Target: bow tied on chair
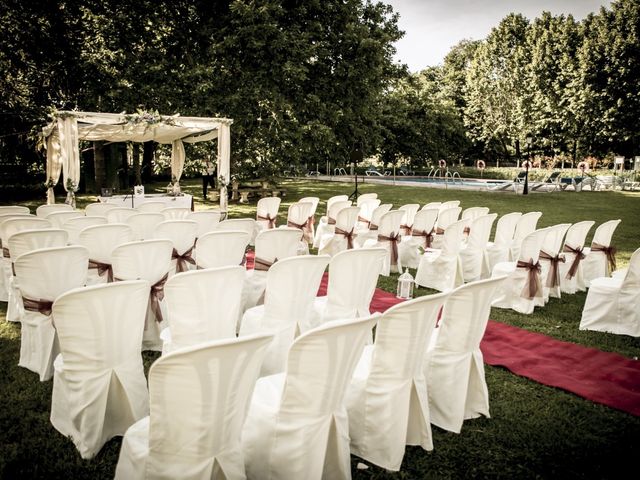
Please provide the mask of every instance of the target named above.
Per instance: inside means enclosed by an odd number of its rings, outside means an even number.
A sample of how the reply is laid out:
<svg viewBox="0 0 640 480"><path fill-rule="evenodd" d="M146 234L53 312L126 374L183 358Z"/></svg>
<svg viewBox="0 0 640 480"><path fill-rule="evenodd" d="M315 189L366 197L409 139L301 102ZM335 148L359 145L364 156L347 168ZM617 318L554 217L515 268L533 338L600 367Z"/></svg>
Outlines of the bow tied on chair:
<svg viewBox="0 0 640 480"><path fill-rule="evenodd" d="M187 263L194 265L196 264L192 256L193 248L193 246L182 254L179 254L175 248L173 248L171 258L177 260L176 269L177 273L184 272L188 270Z"/></svg>
<svg viewBox="0 0 640 480"><path fill-rule="evenodd" d="M349 250L354 248L354 246L353 239L357 236L354 232L354 228L353 228L348 232L336 226L335 230L335 234L344 236L347 240L347 249Z"/></svg>
<svg viewBox="0 0 640 480"><path fill-rule="evenodd" d="M259 257L255 257L254 262L254 270L259 271L268 271L272 265L273 265L279 260L276 258L271 262L267 260L266 260Z"/></svg>
<svg viewBox="0 0 640 480"><path fill-rule="evenodd" d="M97 269L98 275L102 276L107 272L107 283L111 283L114 281L113 270L112 265L107 263L100 262L90 259L88 265L88 269Z"/></svg>
<svg viewBox="0 0 640 480"><path fill-rule="evenodd" d="M378 233L378 241L386 241L391 243L391 265L397 265L398 259L398 243L400 240L400 234L392 232L387 236Z"/></svg>
<svg viewBox="0 0 640 480"><path fill-rule="evenodd" d="M576 274L581 260L585 259L585 255L583 252L584 247L580 246L575 248L568 245L564 245L563 252L576 254L575 255L574 259L566 275L566 278L569 279L573 278Z"/></svg>
<svg viewBox="0 0 640 480"><path fill-rule="evenodd" d="M304 231L305 227L307 223L306 220L304 223L300 224L297 223L290 220L287 221L287 226L290 227L296 228Z"/></svg>
<svg viewBox="0 0 640 480"><path fill-rule="evenodd" d="M157 282L150 287L150 293L151 309L154 315L157 322L160 323L163 321L163 317L161 309L160 303L164 298L164 286L168 278L168 272Z"/></svg>
<svg viewBox="0 0 640 480"><path fill-rule="evenodd" d="M22 297L23 302L24 310L33 312L37 312L43 315L48 316L52 314L52 309L53 301L44 300L40 299L40 300L31 299L26 297Z"/></svg>
<svg viewBox="0 0 640 480"><path fill-rule="evenodd" d="M371 221L359 215L358 218L358 222L365 223L369 229L370 225L371 227Z"/></svg>
<svg viewBox="0 0 640 480"><path fill-rule="evenodd" d="M369 230L372 231L377 231L379 227L379 226L370 222L369 223Z"/></svg>
<svg viewBox="0 0 640 480"><path fill-rule="evenodd" d="M2 253L4 258L10 258L10 253L9 248L5 247L2 247Z"/></svg>
<svg viewBox="0 0 640 480"><path fill-rule="evenodd" d="M315 223L315 216L311 215L304 224L302 228L303 232L303 239L310 243L313 241L313 230Z"/></svg>
<svg viewBox="0 0 640 480"><path fill-rule="evenodd" d="M272 229L276 227L276 220L277 216L271 217L268 213L266 216L258 215L257 214L257 218L258 220L267 221L268 223L268 229Z"/></svg>
<svg viewBox="0 0 640 480"><path fill-rule="evenodd" d="M438 235L443 235L445 233L445 229L438 227L435 229L435 233Z"/></svg>
<svg viewBox="0 0 640 480"><path fill-rule="evenodd" d="M411 235L412 227L412 225L402 224L401 223L400 228L404 233L404 235Z"/></svg>
<svg viewBox="0 0 640 480"><path fill-rule="evenodd" d="M471 226L465 226L463 230L463 234L468 236L469 235L471 230L470 227Z"/></svg>
<svg viewBox="0 0 640 480"><path fill-rule="evenodd" d="M545 287L553 288L560 285L559 262L565 263L566 259L565 259L564 255L553 256L542 250L541 250L539 254L540 259L548 260L550 263L550 268L549 273L546 280Z"/></svg>
<svg viewBox="0 0 640 480"><path fill-rule="evenodd" d="M534 263L532 258L528 262L520 261L517 262L517 268L525 268L528 272L527 279L523 290L521 294L522 298L533 299L541 294L541 288L539 276L541 269L541 267L539 262Z"/></svg>
<svg viewBox="0 0 640 480"><path fill-rule="evenodd" d="M335 225L336 223L336 219L333 218L328 216L327 219L327 224L330 225Z"/></svg>
<svg viewBox="0 0 640 480"><path fill-rule="evenodd" d="M617 250L614 246L606 246L593 242L591 248L591 252L597 252L599 251L604 252L607 258L606 275L609 276L611 272L616 271L616 263L615 254Z"/></svg>
<svg viewBox="0 0 640 480"><path fill-rule="evenodd" d="M412 236L417 237L424 237L425 247L423 248L430 248L433 240L433 231L432 229L429 233L425 230L413 230L411 234Z"/></svg>

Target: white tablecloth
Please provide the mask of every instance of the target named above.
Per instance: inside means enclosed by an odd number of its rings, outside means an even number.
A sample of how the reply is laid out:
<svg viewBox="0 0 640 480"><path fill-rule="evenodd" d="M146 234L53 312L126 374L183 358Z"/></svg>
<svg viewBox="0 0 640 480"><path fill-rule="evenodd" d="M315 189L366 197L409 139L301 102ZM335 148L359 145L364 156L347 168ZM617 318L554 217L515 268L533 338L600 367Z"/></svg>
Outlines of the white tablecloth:
<svg viewBox="0 0 640 480"><path fill-rule="evenodd" d="M192 208L192 195L186 194L176 197L163 194L148 194L143 196L133 196L133 208L137 207L143 203L154 201L155 202L159 201L165 203L167 208L170 207ZM112 204L127 208L132 208L132 195L115 195L108 197L99 197L100 202Z"/></svg>

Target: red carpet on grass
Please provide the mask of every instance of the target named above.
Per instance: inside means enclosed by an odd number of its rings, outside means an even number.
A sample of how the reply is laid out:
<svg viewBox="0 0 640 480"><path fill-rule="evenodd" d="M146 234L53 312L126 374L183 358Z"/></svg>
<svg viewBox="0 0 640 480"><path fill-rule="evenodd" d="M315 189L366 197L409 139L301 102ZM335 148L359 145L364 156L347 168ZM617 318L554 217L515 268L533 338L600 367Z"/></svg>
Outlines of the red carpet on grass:
<svg viewBox="0 0 640 480"><path fill-rule="evenodd" d="M640 417L640 361L635 361L620 355L557 340L547 336L490 320L481 344L481 348L485 363L494 366L502 366L516 374L530 379L542 384L559 388L571 392L584 398ZM371 312L382 312L401 301L395 295L377 288L371 303ZM326 295L328 276L325 272L317 295ZM247 259L247 267L251 268L253 264L253 254L248 254Z"/></svg>

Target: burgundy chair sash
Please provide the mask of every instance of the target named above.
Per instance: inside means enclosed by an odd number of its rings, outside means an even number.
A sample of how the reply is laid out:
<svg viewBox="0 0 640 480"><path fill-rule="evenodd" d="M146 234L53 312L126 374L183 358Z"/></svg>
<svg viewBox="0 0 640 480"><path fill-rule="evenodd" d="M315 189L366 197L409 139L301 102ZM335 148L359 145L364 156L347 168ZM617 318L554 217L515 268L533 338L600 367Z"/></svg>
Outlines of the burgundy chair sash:
<svg viewBox="0 0 640 480"><path fill-rule="evenodd" d="M530 258L529 262L519 261L517 263L517 268L523 268L528 270L528 274L524 289L521 294L522 298L532 299L540 295L540 290L539 279L538 275L541 271L541 267L539 262L534 263Z"/></svg>
<svg viewBox="0 0 640 480"><path fill-rule="evenodd" d="M277 215L275 217L271 217L268 213L266 216L258 215L257 214L257 218L258 220L267 221L268 223L268 229L272 229L276 227L276 223Z"/></svg>
<svg viewBox="0 0 640 480"><path fill-rule="evenodd" d="M348 232L336 226L335 230L335 234L344 236L347 240L347 249L353 249L354 247L353 239L357 236L354 232L353 228Z"/></svg>
<svg viewBox="0 0 640 480"><path fill-rule="evenodd" d="M193 246L182 254L178 254L177 250L173 247L172 254L172 259L177 259L176 270L177 273L183 272L188 270L187 263L195 266L196 263L192 256L193 250Z"/></svg>
<svg viewBox="0 0 640 480"><path fill-rule="evenodd" d="M10 252L8 248L6 247L2 247L2 253L4 258L10 258Z"/></svg>
<svg viewBox="0 0 640 480"><path fill-rule="evenodd" d="M615 254L617 250L614 246L606 246L593 242L591 246L591 252L597 252L599 251L604 252L607 258L607 270L606 272L607 276L612 272L616 270L616 263Z"/></svg>
<svg viewBox="0 0 640 480"><path fill-rule="evenodd" d="M168 278L168 272L157 282L151 286L150 291L150 302L151 309L154 315L157 322L160 323L164 320L163 319L160 303L164 298L164 286Z"/></svg>
<svg viewBox="0 0 640 480"><path fill-rule="evenodd" d="M560 285L559 262L565 263L566 260L564 256L559 254L555 257L542 250L541 250L539 254L539 259L546 260L550 261L550 268L545 284L546 287L552 288Z"/></svg>
<svg viewBox="0 0 640 480"><path fill-rule="evenodd" d="M411 234L412 236L419 237L424 237L425 244L425 248L430 248L433 240L433 231L432 229L429 233L425 230L413 230Z"/></svg>
<svg viewBox="0 0 640 480"><path fill-rule="evenodd" d="M470 226L465 226L463 230L463 234L467 235L467 236L469 235L471 230L470 231Z"/></svg>
<svg viewBox="0 0 640 480"><path fill-rule="evenodd" d="M445 233L445 229L438 227L435 229L435 233L438 235L443 235Z"/></svg>
<svg viewBox="0 0 640 480"><path fill-rule="evenodd" d="M575 255L574 259L566 275L566 278L569 279L573 278L576 274L581 260L585 259L585 255L583 252L583 247L581 246L574 248L568 245L564 245L563 252L576 254Z"/></svg>
<svg viewBox="0 0 640 480"><path fill-rule="evenodd" d="M358 218L358 222L361 222L366 224L368 228L371 224L370 220L367 219L359 215Z"/></svg>
<svg viewBox="0 0 640 480"><path fill-rule="evenodd" d="M25 310L33 312L37 312L43 315L48 316L52 314L52 309L53 301L45 300L40 299L40 300L31 299L26 297L22 297L24 308Z"/></svg>
<svg viewBox="0 0 640 480"><path fill-rule="evenodd" d="M336 223L336 219L332 218L333 217L328 217L327 220L328 225L335 225Z"/></svg>
<svg viewBox="0 0 640 480"><path fill-rule="evenodd" d="M313 240L313 235L315 222L315 218L312 214L307 220L304 225L302 229L303 231L303 239L307 241L307 243L311 243Z"/></svg>
<svg viewBox="0 0 640 480"><path fill-rule="evenodd" d="M103 276L107 272L107 283L112 283L114 280L112 265L110 264L100 262L89 259L88 269L97 269L99 276Z"/></svg>
<svg viewBox="0 0 640 480"><path fill-rule="evenodd" d="M379 227L378 225L371 223L369 223L369 230L372 231L377 231Z"/></svg>
<svg viewBox="0 0 640 480"><path fill-rule="evenodd" d="M287 226L290 227L297 228L304 231L304 229L306 225L306 220L304 223L300 224L294 222L290 220L287 221Z"/></svg>
<svg viewBox="0 0 640 480"><path fill-rule="evenodd" d="M386 241L391 242L391 265L397 264L398 258L398 243L400 240L400 235L393 232L391 232L389 236L385 236L381 234L378 234L378 241Z"/></svg>
<svg viewBox="0 0 640 480"><path fill-rule="evenodd" d="M400 228L404 233L404 235L411 235L412 225L402 224L401 223Z"/></svg>
<svg viewBox="0 0 640 480"><path fill-rule="evenodd" d="M276 258L271 262L269 261L256 256L254 260L254 270L259 271L268 271L272 265L276 263L279 260Z"/></svg>

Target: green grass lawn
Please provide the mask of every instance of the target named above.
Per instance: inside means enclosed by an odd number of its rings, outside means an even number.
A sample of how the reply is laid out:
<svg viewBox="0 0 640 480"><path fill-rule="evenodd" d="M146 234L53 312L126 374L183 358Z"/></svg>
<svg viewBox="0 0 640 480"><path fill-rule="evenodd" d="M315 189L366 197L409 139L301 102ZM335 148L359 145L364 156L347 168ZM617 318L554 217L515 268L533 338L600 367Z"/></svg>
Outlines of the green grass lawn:
<svg viewBox="0 0 640 480"><path fill-rule="evenodd" d="M393 474L372 466L365 470L355 469L359 459L353 457L353 476L358 479L485 478L619 478L627 471L634 471L640 450L640 419L567 393L514 375L504 369L486 366L492 418L466 421L459 436L433 427L435 451L427 453L415 446L407 449L401 472ZM58 433L48 422L52 382L39 382L36 374L18 367L20 326L3 322L6 304L0 302L0 388L2 403L0 411L0 477L5 478L63 478L92 479L113 478L121 438L112 439L92 461L82 460L70 441ZM377 191L383 203L404 204L459 199L462 207L486 206L500 215L512 211L543 211L540 227L558 223L594 220L597 225L607 220L621 218L622 222L613 236L619 265L627 263L632 252L640 246L640 194L624 192L539 193L524 196L511 193L477 192L364 184L360 189L361 193ZM490 318L563 340L618 353L631 358L640 357L640 339L595 332L580 332L578 326L586 294L576 294L553 300L545 307L528 316L494 308ZM324 200L335 194L352 193L351 184L302 181L283 181L287 194L280 211L285 212L289 203L301 197L315 195ZM197 209L204 208L199 181L187 181L183 190L194 195ZM231 204L231 217L256 215L254 202L248 205ZM379 287L389 291L395 291L397 274L380 280ZM158 355L145 352L143 356L147 368ZM78 198L78 206L83 206L96 198L87 196ZM416 289L417 296L431 293L425 289ZM42 202L25 203L32 208Z"/></svg>

